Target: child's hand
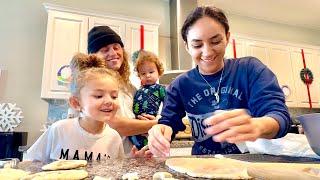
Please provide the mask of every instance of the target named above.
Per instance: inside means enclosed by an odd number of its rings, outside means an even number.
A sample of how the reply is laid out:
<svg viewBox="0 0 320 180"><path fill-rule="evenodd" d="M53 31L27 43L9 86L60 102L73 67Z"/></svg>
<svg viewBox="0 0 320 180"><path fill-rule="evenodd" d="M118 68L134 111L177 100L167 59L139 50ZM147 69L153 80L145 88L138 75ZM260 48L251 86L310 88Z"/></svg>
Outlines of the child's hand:
<svg viewBox="0 0 320 180"><path fill-rule="evenodd" d="M147 158L151 158L152 156L152 154L148 147L149 146L145 146L140 150L137 149L136 146L133 146L132 150L131 148L130 156L136 158L142 157Z"/></svg>
<svg viewBox="0 0 320 180"><path fill-rule="evenodd" d="M155 116L148 114L143 113L140 115L138 115L138 119L143 120L154 120L157 118Z"/></svg>

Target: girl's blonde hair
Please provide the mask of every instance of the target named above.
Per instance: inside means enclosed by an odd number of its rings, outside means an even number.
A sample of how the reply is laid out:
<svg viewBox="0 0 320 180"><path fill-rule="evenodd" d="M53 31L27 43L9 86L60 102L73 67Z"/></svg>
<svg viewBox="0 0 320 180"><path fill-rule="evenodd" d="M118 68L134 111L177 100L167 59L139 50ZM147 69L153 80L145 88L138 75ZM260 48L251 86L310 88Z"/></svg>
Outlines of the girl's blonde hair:
<svg viewBox="0 0 320 180"><path fill-rule="evenodd" d="M91 54L87 55L82 53L77 53L72 59L70 63L70 66L72 74L72 80L70 86L70 91L72 96L74 96L78 97L80 93L81 88L84 87L89 80L96 79L103 77L107 77L113 80L119 85L118 82L120 78L118 72L114 71L110 69L107 69L104 59L99 57L95 54Z"/></svg>
<svg viewBox="0 0 320 180"><path fill-rule="evenodd" d="M158 71L159 76L161 76L163 74L164 70L163 66L159 58L153 53L149 51L141 50L139 52L135 66L135 68L139 75L139 69L143 64L145 62L151 62L155 63L156 66Z"/></svg>

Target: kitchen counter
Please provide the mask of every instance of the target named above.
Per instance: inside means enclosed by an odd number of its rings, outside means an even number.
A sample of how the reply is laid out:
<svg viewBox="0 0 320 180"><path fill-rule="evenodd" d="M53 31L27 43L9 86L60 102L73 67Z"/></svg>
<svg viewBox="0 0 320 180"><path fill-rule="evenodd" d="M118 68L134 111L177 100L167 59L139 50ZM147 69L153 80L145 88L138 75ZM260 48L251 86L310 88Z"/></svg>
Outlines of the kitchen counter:
<svg viewBox="0 0 320 180"><path fill-rule="evenodd" d="M166 167L164 163L166 158L154 158L150 159L138 158L128 158L121 160L110 160L104 161L87 163L89 164L86 168L89 174L89 179L93 179L95 175L106 177L112 177L112 179L121 179L122 175L126 173L133 172L138 172L139 178L142 179L152 179L152 175L156 172L163 171L169 172L173 174L174 178L181 179L196 179L191 177L184 174L174 172ZM258 154L242 154L240 155L226 155L225 157L252 162L279 162L312 163L320 163L320 159L307 158L303 158L283 156L264 155ZM37 172L41 170L42 163L38 162L26 162L18 163L18 168L33 172ZM198 156L201 157L213 157L211 156Z"/></svg>
<svg viewBox="0 0 320 180"><path fill-rule="evenodd" d="M172 140L170 147L173 148L179 148L192 147L194 143L194 141L184 140L174 140L173 142Z"/></svg>

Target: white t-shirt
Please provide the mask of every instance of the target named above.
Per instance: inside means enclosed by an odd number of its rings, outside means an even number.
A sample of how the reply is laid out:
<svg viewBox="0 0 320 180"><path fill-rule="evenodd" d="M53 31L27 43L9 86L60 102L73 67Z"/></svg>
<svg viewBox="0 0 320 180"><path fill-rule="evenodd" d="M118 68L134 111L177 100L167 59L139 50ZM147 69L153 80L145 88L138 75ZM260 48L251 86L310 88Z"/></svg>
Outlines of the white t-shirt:
<svg viewBox="0 0 320 180"><path fill-rule="evenodd" d="M135 116L132 109L133 103L133 98L136 91L136 87L132 85L131 87L129 84L127 88L120 88L118 96L119 104L119 110L117 111L117 115L128 118L135 118ZM122 138L124 150L125 154L129 154L133 146L132 144L127 137L128 136L123 136ZM78 117L80 113L70 108L68 110L68 117Z"/></svg>
<svg viewBox="0 0 320 180"><path fill-rule="evenodd" d="M24 160L37 160L41 161L46 162L50 160L63 159L79 159L92 161L99 160L119 158L124 158L124 152L122 140L118 132L106 125L102 133L98 134L93 134L89 133L80 126L79 122L79 118L73 118L71 119L66 119L58 121L51 125L39 138L28 150L26 156Z"/></svg>

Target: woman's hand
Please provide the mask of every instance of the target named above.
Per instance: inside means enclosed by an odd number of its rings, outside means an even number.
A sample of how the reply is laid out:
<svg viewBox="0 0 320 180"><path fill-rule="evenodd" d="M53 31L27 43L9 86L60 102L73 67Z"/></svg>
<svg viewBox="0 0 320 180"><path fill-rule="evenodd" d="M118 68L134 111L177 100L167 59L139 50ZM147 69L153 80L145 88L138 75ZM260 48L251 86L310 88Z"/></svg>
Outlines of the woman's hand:
<svg viewBox="0 0 320 180"><path fill-rule="evenodd" d="M171 136L173 132L171 127L166 125L160 124L156 124L158 125L155 125L149 130L148 135L149 133L148 140L148 146L151 152L154 156L161 157L165 157L169 156L170 148L170 144Z"/></svg>
<svg viewBox="0 0 320 180"><path fill-rule="evenodd" d="M254 141L258 138L261 137L264 132L264 121L258 119L260 118L253 118L243 109L234 109L236 110L224 111L218 114L212 116L204 120L204 125L209 126L205 130L206 133L213 136L213 140L217 142L222 142L226 141L230 143L239 143L245 141ZM261 117L264 118L270 118L268 117Z"/></svg>
<svg viewBox="0 0 320 180"><path fill-rule="evenodd" d="M127 117L119 116L116 115L115 118L110 119L108 122L109 126L117 131L122 136L130 136L134 135L147 133L150 128L154 125L157 124L157 120L151 120L143 121L136 119L132 119Z"/></svg>
<svg viewBox="0 0 320 180"><path fill-rule="evenodd" d="M156 120L156 117L152 115L143 113L143 114L136 116L139 118L137 119L144 120Z"/></svg>

